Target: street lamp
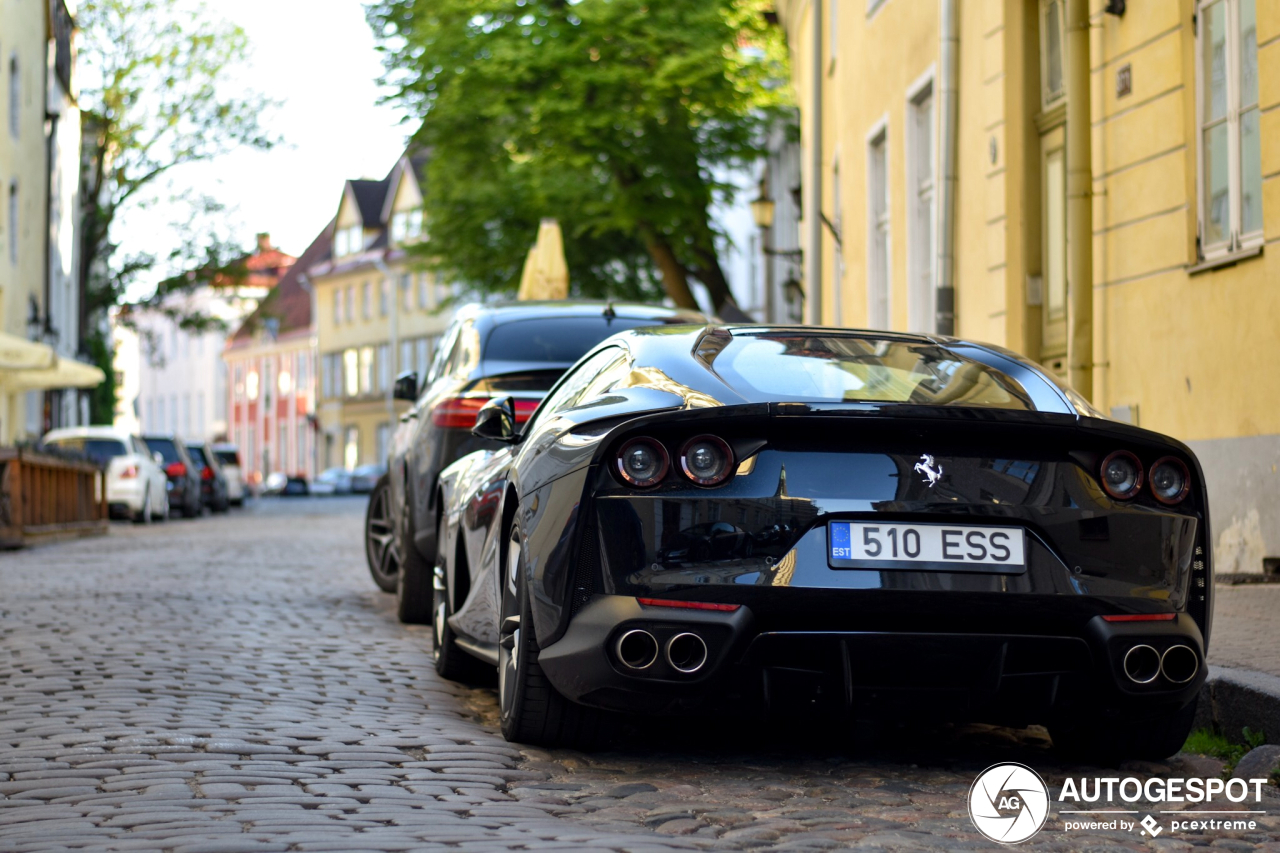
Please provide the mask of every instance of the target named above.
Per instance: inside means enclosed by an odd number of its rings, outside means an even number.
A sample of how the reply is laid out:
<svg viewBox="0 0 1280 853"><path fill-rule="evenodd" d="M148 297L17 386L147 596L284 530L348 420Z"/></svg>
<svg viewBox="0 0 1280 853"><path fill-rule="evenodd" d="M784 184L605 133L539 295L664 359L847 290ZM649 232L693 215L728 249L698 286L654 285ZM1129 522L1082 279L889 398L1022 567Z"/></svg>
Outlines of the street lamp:
<svg viewBox="0 0 1280 853"><path fill-rule="evenodd" d="M765 229L772 227L775 213L775 202L769 198L762 196L750 202L753 218L758 228Z"/></svg>

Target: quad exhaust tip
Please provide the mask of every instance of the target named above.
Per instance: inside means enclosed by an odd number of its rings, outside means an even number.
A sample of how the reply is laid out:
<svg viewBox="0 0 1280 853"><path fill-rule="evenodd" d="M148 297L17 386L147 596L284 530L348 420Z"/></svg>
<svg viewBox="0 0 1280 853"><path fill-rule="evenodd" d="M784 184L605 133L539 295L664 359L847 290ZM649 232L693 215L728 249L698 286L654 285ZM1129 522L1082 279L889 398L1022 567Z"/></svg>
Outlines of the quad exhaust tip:
<svg viewBox="0 0 1280 853"><path fill-rule="evenodd" d="M697 672L706 664L708 656L708 649L702 638L694 633L685 632L676 635L669 640L666 647L666 655L667 661L673 668L682 673L689 674Z"/></svg>
<svg viewBox="0 0 1280 853"><path fill-rule="evenodd" d="M1197 673L1199 664L1196 652L1186 645L1175 645L1166 650L1161 658L1160 668L1165 678L1174 683L1182 684L1191 680Z"/></svg>
<svg viewBox="0 0 1280 853"><path fill-rule="evenodd" d="M650 632L640 629L632 629L622 634L616 642L615 651L618 658L627 668L634 670L643 670L653 665L658 659L659 647L656 639Z"/></svg>
<svg viewBox="0 0 1280 853"><path fill-rule="evenodd" d="M1126 653L1123 662L1123 666L1126 676L1136 684L1147 684L1155 680L1161 671L1161 656L1152 646L1142 644L1131 647Z"/></svg>

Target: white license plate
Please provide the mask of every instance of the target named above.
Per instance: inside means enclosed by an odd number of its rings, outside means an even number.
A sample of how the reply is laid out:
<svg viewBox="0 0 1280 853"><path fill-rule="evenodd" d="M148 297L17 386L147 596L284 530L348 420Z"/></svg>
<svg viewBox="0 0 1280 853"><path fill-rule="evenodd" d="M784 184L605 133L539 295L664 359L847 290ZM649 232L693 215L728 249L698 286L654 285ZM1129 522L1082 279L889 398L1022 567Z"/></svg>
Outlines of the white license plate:
<svg viewBox="0 0 1280 853"><path fill-rule="evenodd" d="M1026 567L1024 531L1017 527L836 521L828 523L829 563L836 568L901 568L926 570L1022 573Z"/></svg>

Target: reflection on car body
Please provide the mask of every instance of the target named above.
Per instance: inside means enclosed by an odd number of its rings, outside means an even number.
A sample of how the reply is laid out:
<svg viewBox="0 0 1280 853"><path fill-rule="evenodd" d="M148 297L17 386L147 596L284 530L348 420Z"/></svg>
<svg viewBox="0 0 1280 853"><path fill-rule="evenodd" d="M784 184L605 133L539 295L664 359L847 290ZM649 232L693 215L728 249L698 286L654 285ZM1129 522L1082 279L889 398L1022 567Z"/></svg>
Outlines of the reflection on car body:
<svg viewBox="0 0 1280 853"><path fill-rule="evenodd" d="M1154 432L1107 420L1038 367L1001 348L948 338L805 327L689 326L624 332L605 341L567 372L521 430L509 400L494 400L480 411L474 431L506 446L464 456L440 475L444 509L436 577L448 631L435 631L444 658L470 657L498 667L503 732L517 742L590 744L610 721L609 712L813 712L852 717L911 716L1049 726L1057 744L1109 756L1164 757L1179 748L1192 721L1211 630L1212 594L1206 495L1198 462L1187 446Z"/></svg>

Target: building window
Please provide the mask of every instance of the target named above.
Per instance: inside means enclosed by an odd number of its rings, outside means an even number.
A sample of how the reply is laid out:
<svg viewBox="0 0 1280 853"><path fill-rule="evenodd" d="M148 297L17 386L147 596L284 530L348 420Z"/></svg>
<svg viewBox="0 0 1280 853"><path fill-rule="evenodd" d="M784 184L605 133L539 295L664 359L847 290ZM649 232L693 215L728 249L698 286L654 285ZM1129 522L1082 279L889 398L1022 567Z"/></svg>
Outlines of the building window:
<svg viewBox="0 0 1280 853"><path fill-rule="evenodd" d="M828 6L828 23L829 57L830 61L834 62L838 52L838 20L839 0L827 0Z"/></svg>
<svg viewBox="0 0 1280 853"><path fill-rule="evenodd" d="M388 456L391 432L391 427L389 423L383 422L378 424L376 431L376 461L381 462L386 460Z"/></svg>
<svg viewBox="0 0 1280 853"><path fill-rule="evenodd" d="M1049 319L1057 319L1065 316L1067 291L1065 194L1065 175L1064 150L1059 148L1047 153L1045 161L1045 243L1044 272L1046 288L1045 302Z"/></svg>
<svg viewBox="0 0 1280 853"><path fill-rule="evenodd" d="M432 299L433 291L429 274L425 273L419 273L417 277L418 301L419 307L423 309L435 307Z"/></svg>
<svg viewBox="0 0 1280 853"><path fill-rule="evenodd" d="M398 278L401 291L401 296L403 307L406 312L413 310L413 274L405 273Z"/></svg>
<svg viewBox="0 0 1280 853"><path fill-rule="evenodd" d="M1064 13L1062 0L1042 0L1041 7L1040 48L1042 92L1042 103L1045 108L1053 105L1064 96L1063 34L1064 30L1063 17Z"/></svg>
<svg viewBox="0 0 1280 853"><path fill-rule="evenodd" d="M333 293L333 321L335 326L342 324L344 316L343 305L343 294L341 288L336 288Z"/></svg>
<svg viewBox="0 0 1280 853"><path fill-rule="evenodd" d="M380 281L379 294L379 310L380 316L386 316L389 310L391 280L385 277Z"/></svg>
<svg viewBox="0 0 1280 853"><path fill-rule="evenodd" d="M908 321L910 332L934 332L933 279L934 226L935 205L934 152L935 148L932 82L928 83L909 101L908 118L909 246L909 266Z"/></svg>
<svg viewBox="0 0 1280 853"><path fill-rule="evenodd" d="M348 349L342 353L345 383L345 396L350 397L358 396L360 392L359 375L359 355L355 349Z"/></svg>
<svg viewBox="0 0 1280 853"><path fill-rule="evenodd" d="M881 128L871 139L868 146L868 277L867 282L868 310L867 321L869 327L875 329L887 329L889 325L889 280L890 224L887 170L887 129Z"/></svg>
<svg viewBox="0 0 1280 853"><path fill-rule="evenodd" d="M396 212L393 216L392 223L392 243L401 244L417 240L422 236L423 228L423 214L421 208L412 210Z"/></svg>
<svg viewBox="0 0 1280 853"><path fill-rule="evenodd" d="M196 398L196 426L199 433L199 437L203 438L206 437L205 417L204 404L205 402L203 394L198 394Z"/></svg>
<svg viewBox="0 0 1280 853"><path fill-rule="evenodd" d="M338 230L335 235L334 244L334 251L335 257L343 257L360 252L363 248L363 230L361 224L356 224Z"/></svg>
<svg viewBox="0 0 1280 853"><path fill-rule="evenodd" d="M367 320L371 318L372 314L373 290L373 285L369 280L362 283L362 297L361 301L362 309L362 317Z"/></svg>
<svg viewBox="0 0 1280 853"><path fill-rule="evenodd" d="M1199 3L1198 98L1200 121L1200 238L1202 255L1208 259L1262 242L1260 127L1255 0L1215 0Z"/></svg>
<svg viewBox="0 0 1280 853"><path fill-rule="evenodd" d="M397 375L404 372L414 370L414 342L411 340L401 341L400 348L400 354ZM421 379L421 374L418 378Z"/></svg>
<svg viewBox="0 0 1280 853"><path fill-rule="evenodd" d="M9 80L9 117L10 133L14 139L18 139L20 126L21 98L21 79L18 58L15 53L11 58L9 68L10 75Z"/></svg>
<svg viewBox="0 0 1280 853"><path fill-rule="evenodd" d="M288 445L288 428L286 423L282 422L278 424L278 438L277 457L280 470L287 471L290 469L290 459Z"/></svg>
<svg viewBox="0 0 1280 853"><path fill-rule="evenodd" d="M424 387L428 377L431 353L431 337L420 338L416 343L417 357L416 369L420 388Z"/></svg>
<svg viewBox="0 0 1280 853"><path fill-rule="evenodd" d="M348 322L355 320L355 287L353 283L345 288L344 315Z"/></svg>
<svg viewBox="0 0 1280 853"><path fill-rule="evenodd" d="M303 352L298 354L296 364L296 376L295 387L299 395L307 395L310 391L310 357L308 353Z"/></svg>
<svg viewBox="0 0 1280 853"><path fill-rule="evenodd" d="M384 392L391 386L391 377L392 369L390 348L388 344L383 344L378 346L376 355L378 379L377 391Z"/></svg>
<svg viewBox="0 0 1280 853"><path fill-rule="evenodd" d="M359 394L368 394L373 392L374 370L374 348L369 346L359 348Z"/></svg>
<svg viewBox="0 0 1280 853"><path fill-rule="evenodd" d="M158 423L155 418L155 401L151 399L147 399L145 406L145 422L143 429L149 432L154 432L158 430Z"/></svg>
<svg viewBox="0 0 1280 853"><path fill-rule="evenodd" d="M352 425L345 428L345 434L343 460L343 466L349 470L354 469L359 463L359 430L357 426Z"/></svg>
<svg viewBox="0 0 1280 853"><path fill-rule="evenodd" d="M308 464L309 455L308 440L308 434L309 430L307 421L303 419L298 422L297 428L296 445L295 449L296 455L296 467L297 473L304 475L308 472L310 466Z"/></svg>

